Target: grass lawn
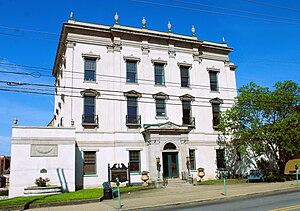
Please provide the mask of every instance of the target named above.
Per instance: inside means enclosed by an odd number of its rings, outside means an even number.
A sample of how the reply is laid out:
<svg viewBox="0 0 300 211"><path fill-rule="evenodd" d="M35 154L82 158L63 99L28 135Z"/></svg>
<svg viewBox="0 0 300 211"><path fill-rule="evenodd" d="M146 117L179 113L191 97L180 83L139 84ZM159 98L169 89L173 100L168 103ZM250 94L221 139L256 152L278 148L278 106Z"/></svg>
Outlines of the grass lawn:
<svg viewBox="0 0 300 211"><path fill-rule="evenodd" d="M73 192L58 194L47 195L37 196L17 197L10 199L0 200L0 207L3 206L24 205L28 204L28 203L32 204L45 203L58 202L62 202L74 200L75 200L97 199L104 195L103 194L103 189L101 188L97 188L93 189L84 189ZM120 188L121 193L124 192L132 191L150 189L155 187L151 186L147 187L138 186L134 186L132 187L126 187Z"/></svg>
<svg viewBox="0 0 300 211"><path fill-rule="evenodd" d="M217 184L222 183L225 181L222 179L218 179L214 180L206 180L201 182L197 182L197 185L202 185ZM235 183L243 183L247 182L247 178L240 178L236 179L226 179L226 183L230 184Z"/></svg>

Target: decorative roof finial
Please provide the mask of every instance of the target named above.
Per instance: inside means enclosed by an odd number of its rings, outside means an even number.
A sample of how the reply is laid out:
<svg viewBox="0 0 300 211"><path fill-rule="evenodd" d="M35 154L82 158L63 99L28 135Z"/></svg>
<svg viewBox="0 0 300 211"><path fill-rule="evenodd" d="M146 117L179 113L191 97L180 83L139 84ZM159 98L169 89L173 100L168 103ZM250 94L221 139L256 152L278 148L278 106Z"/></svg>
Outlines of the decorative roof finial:
<svg viewBox="0 0 300 211"><path fill-rule="evenodd" d="M195 36L195 29L194 25L192 25L191 32L192 32L192 36Z"/></svg>
<svg viewBox="0 0 300 211"><path fill-rule="evenodd" d="M13 125L17 125L18 121L17 117L16 119L15 117L14 120Z"/></svg>
<svg viewBox="0 0 300 211"><path fill-rule="evenodd" d="M225 38L223 36L222 39L222 44L226 44Z"/></svg>
<svg viewBox="0 0 300 211"><path fill-rule="evenodd" d="M142 22L143 28L146 28L146 20L143 16Z"/></svg>
<svg viewBox="0 0 300 211"><path fill-rule="evenodd" d="M167 24L168 28L168 32L172 32L171 31L172 26L169 20L168 22L168 26Z"/></svg>
<svg viewBox="0 0 300 211"><path fill-rule="evenodd" d="M74 13L72 11L70 14L69 20L73 20L74 16Z"/></svg>
<svg viewBox="0 0 300 211"><path fill-rule="evenodd" d="M117 11L114 17L115 19L115 24L118 24L119 17Z"/></svg>

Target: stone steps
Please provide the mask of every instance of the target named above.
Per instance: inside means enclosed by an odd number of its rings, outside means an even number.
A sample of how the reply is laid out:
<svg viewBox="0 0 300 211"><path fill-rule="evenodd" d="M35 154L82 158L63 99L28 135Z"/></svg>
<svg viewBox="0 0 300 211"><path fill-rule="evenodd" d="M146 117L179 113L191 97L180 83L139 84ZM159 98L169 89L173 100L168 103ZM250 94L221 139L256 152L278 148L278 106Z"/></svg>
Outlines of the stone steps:
<svg viewBox="0 0 300 211"><path fill-rule="evenodd" d="M174 187L174 188L179 187L189 187L194 185L190 183L185 180L177 179L168 179L168 183L167 187L171 188Z"/></svg>

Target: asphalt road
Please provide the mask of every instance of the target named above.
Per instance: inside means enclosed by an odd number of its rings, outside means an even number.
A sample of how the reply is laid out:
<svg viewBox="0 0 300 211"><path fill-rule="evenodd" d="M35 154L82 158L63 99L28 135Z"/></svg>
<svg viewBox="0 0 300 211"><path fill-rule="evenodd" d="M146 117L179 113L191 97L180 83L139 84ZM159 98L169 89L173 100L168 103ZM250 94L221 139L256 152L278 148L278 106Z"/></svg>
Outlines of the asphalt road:
<svg viewBox="0 0 300 211"><path fill-rule="evenodd" d="M294 192L292 193L287 193L265 196L254 197L248 198L234 199L210 202L197 203L193 204L183 205L178 206L153 209L148 209L150 210L171 211L169 210L176 211L229 211L240 211L244 210L249 211L280 211L287 210L300 211L300 192Z"/></svg>

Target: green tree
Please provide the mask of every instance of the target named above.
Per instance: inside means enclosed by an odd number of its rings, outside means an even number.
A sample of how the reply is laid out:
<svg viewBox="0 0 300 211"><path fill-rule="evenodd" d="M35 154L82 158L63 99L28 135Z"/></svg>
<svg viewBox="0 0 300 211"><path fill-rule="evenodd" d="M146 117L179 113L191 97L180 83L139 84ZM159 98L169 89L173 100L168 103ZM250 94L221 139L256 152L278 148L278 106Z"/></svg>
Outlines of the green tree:
<svg viewBox="0 0 300 211"><path fill-rule="evenodd" d="M258 85L252 82L240 88L240 94L236 99L236 103L231 109L227 110L221 114L221 122L219 127L223 137L222 139L226 139L226 146L236 149L241 153L253 159L265 158L274 163L280 174L284 174L284 168L286 163L295 153L300 152L300 113L298 107L300 104L300 88L297 83L290 81L276 82L273 90Z"/></svg>

